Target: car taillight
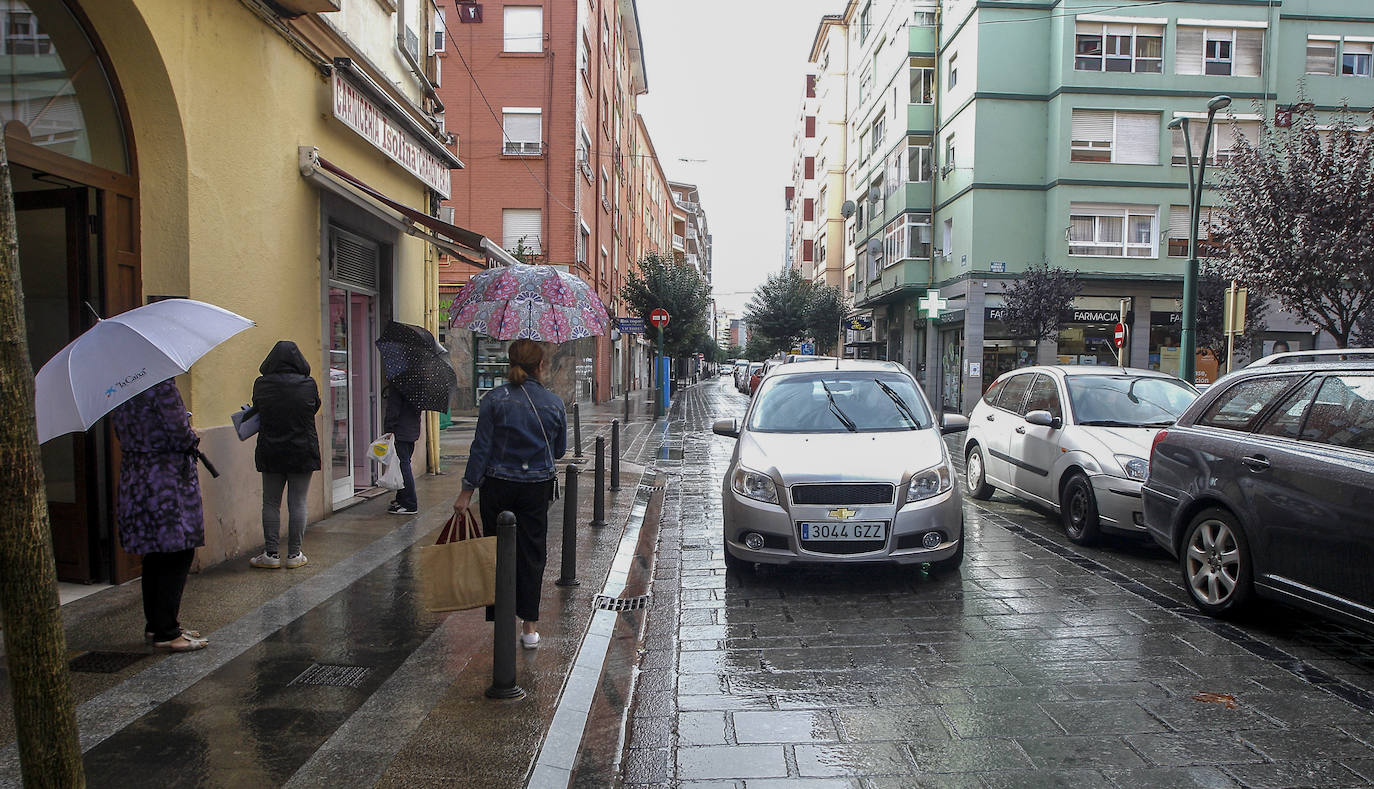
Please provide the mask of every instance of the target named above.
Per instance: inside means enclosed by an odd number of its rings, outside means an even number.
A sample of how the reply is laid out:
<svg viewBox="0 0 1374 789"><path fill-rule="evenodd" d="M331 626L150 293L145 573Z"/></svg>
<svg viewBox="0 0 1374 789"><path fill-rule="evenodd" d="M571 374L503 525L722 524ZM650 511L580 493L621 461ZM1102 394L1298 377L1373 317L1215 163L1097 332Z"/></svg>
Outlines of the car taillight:
<svg viewBox="0 0 1374 789"><path fill-rule="evenodd" d="M1152 443L1149 460L1150 464L1152 465L1155 454L1160 443L1168 436L1168 430L1160 430L1155 436Z"/></svg>

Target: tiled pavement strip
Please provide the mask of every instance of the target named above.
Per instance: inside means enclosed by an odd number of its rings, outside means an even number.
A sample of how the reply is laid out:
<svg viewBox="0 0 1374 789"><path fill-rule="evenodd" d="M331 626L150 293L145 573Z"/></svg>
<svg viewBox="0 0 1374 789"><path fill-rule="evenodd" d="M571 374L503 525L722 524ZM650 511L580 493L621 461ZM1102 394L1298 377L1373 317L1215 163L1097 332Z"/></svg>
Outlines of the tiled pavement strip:
<svg viewBox="0 0 1374 789"><path fill-rule="evenodd" d="M1374 685L1374 642L1360 633L1277 606L1263 606L1253 621L1222 625L1192 614L1173 562L1146 543L1116 540L1094 550L1068 544L1052 521L1003 497L966 504L967 557L961 574L932 577L902 569L772 569L738 579L725 577L719 534L721 476L733 446L709 432L713 419L741 415L746 402L723 380L689 390L671 426L685 456L670 478L655 593L623 773L625 784L721 787L1073 786L1077 787L1242 786L1364 786L1374 783L1374 721L1364 692ZM1234 697L1233 705L1193 699L1204 691Z"/></svg>

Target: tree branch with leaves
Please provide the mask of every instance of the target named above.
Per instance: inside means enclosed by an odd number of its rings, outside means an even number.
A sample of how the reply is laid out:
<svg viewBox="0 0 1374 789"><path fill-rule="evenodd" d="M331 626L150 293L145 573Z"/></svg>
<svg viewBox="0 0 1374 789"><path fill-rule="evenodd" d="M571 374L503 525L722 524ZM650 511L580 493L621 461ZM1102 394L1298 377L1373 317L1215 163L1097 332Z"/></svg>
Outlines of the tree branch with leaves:
<svg viewBox="0 0 1374 789"><path fill-rule="evenodd" d="M656 343L660 329L649 323L650 312L659 308L667 310L671 321L664 332L664 351L670 356L681 357L699 352L699 337L709 333L710 283L694 268L676 263L671 257L657 253L649 253L633 267L621 292L632 313L644 320L646 338Z"/></svg>
<svg viewBox="0 0 1374 789"><path fill-rule="evenodd" d="M1081 284L1074 272L1052 267L1046 262L1029 265L1004 291L1004 311L1003 320L1013 338L1032 340L1037 343L1057 337L1061 327L1063 312L1072 308L1073 300L1081 290Z"/></svg>

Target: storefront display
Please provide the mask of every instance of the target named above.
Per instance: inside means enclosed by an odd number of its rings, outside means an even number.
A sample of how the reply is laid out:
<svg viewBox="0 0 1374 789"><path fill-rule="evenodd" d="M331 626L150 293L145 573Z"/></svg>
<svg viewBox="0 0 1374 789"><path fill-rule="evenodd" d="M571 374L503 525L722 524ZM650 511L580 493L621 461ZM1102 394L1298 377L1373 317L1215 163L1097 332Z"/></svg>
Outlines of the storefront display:
<svg viewBox="0 0 1374 789"><path fill-rule="evenodd" d="M481 336L474 336L474 376L475 402L479 403L485 394L495 388L505 384L509 366L507 351L509 343Z"/></svg>

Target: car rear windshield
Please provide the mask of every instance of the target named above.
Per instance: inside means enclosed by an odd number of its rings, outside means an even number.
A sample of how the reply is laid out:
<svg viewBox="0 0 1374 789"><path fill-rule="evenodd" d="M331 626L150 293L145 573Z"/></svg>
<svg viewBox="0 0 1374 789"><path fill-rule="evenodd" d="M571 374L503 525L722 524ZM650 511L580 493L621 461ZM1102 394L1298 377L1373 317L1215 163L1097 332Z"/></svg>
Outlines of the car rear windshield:
<svg viewBox="0 0 1374 789"><path fill-rule="evenodd" d="M900 374L836 370L822 373L770 377L768 384L759 394L747 427L751 431L801 433L872 432L925 429L933 424L930 415L912 380Z"/></svg>
<svg viewBox="0 0 1374 789"><path fill-rule="evenodd" d="M1121 375L1078 375L1067 377L1067 387L1076 423L1082 425L1125 426L1168 426L1199 396L1196 390L1178 379Z"/></svg>

